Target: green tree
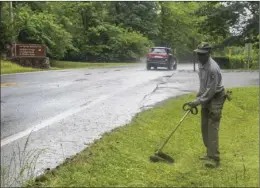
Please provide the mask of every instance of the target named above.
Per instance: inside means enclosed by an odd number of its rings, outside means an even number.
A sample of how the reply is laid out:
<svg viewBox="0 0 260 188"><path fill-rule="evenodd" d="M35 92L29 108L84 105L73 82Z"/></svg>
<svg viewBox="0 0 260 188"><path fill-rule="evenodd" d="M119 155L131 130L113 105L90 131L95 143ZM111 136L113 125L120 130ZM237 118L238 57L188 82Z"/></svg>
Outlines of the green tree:
<svg viewBox="0 0 260 188"><path fill-rule="evenodd" d="M15 16L15 21L14 26L16 37L19 42L27 43L31 43L44 44L48 46L48 53L50 57L59 59L63 57L68 49L73 48L72 43L72 38L70 34L63 27L63 26L57 23L53 14L49 14L45 12L38 12L36 13L31 10L29 6L25 6L19 7Z"/></svg>
<svg viewBox="0 0 260 188"><path fill-rule="evenodd" d="M147 1L127 2L122 1L120 2L111 2L109 6L109 12L110 20L118 26L134 31L140 32L141 33L145 36L152 40L156 38L158 36L159 32L159 24L158 26L159 16L158 12L159 10L159 4L156 2Z"/></svg>
<svg viewBox="0 0 260 188"><path fill-rule="evenodd" d="M203 34L210 34L207 40L213 41L213 43L220 44L220 46L231 45L242 45L246 42L245 39L250 38L254 42L258 42L257 38L259 31L258 24L259 26L259 2L244 2L235 1L231 2L207 2L202 5L196 13L197 16L201 16L205 17L204 21L196 24L199 29L200 27L199 32Z"/></svg>
<svg viewBox="0 0 260 188"><path fill-rule="evenodd" d="M11 28L12 25L11 24L10 19L5 19L8 14L7 7L8 9L8 5L7 2L0 2L0 56L6 53L7 53L8 49L7 50L7 45L11 43L12 39L12 35Z"/></svg>
<svg viewBox="0 0 260 188"><path fill-rule="evenodd" d="M158 38L161 39L156 43L160 45L171 47L176 50L177 55L180 58L188 54L192 55L192 51L194 47L193 44L193 38L200 40L201 36L198 32L198 30L195 24L198 22L202 21L203 18L196 16L194 16L200 5L196 2L160 2L161 11L160 14L161 18L160 25L160 34Z"/></svg>
<svg viewBox="0 0 260 188"><path fill-rule="evenodd" d="M14 23L11 22L8 10L8 3L1 2L0 5L2 20L0 35L1 39L1 46L5 46L8 41L12 41L28 43L42 43L48 46L48 54L51 58L71 60L107 61L134 60L145 54L151 45L158 45L171 47L175 50L178 57L185 57L192 56L192 50L200 41L205 40L215 45L231 45L236 43L236 45L244 45L246 37L254 42L256 46L258 43L258 2L150 2L144 2L140 1L134 2L128 2L122 1L120 2L13 2ZM236 35L231 32L230 28L238 29L241 32ZM245 15L249 18L241 22L241 15Z"/></svg>

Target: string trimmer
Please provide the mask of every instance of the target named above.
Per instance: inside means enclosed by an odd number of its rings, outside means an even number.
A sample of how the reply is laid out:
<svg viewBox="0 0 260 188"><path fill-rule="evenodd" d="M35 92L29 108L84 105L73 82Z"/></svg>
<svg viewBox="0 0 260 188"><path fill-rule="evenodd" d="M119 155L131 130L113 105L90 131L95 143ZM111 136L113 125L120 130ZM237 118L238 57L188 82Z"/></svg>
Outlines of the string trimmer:
<svg viewBox="0 0 260 188"><path fill-rule="evenodd" d="M186 117L190 112L194 115L195 115L199 112L198 111L197 107L192 108L187 104L189 103L185 103L182 108L183 108L184 112L185 110L186 112L182 118L179 123L173 130L169 135L162 145L161 146L155 153L153 156L150 156L150 161L154 162L165 161L170 162L168 163L173 163L174 161L171 157L163 153L162 150L167 143L170 139L174 133L178 128Z"/></svg>

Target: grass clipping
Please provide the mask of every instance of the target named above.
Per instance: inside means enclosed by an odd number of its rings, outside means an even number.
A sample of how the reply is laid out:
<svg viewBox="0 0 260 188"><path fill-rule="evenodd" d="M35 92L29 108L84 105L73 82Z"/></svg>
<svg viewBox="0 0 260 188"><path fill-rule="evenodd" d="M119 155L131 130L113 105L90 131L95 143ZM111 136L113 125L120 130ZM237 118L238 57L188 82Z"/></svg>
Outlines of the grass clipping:
<svg viewBox="0 0 260 188"><path fill-rule="evenodd" d="M204 167L204 163L197 158L202 154L206 152L202 142L200 127L200 115L189 115L178 130L173 136L163 151L175 159L175 163L171 165L163 163L150 163L149 158L178 122L184 113L181 108L183 103L193 99L195 95L184 96L169 100L152 109L139 114L126 126L117 129L110 133L105 134L102 139L98 140L89 147L69 161L65 163L51 173L45 174L44 181L34 183L33 186L57 186L64 187L73 186L77 187L88 186L96 186L100 187L113 186L152 187L157 186L198 187L196 186L254 187L258 186L258 170L259 168L258 157L258 88L237 88L233 90L233 101L225 103L220 129L220 140L221 166L217 169L208 169Z"/></svg>

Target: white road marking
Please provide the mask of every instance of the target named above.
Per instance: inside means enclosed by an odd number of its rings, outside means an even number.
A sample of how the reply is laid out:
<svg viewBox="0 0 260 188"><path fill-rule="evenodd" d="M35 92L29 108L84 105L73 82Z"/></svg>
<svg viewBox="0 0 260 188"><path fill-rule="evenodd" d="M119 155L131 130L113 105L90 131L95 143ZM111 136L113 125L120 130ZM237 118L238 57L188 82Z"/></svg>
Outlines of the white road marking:
<svg viewBox="0 0 260 188"><path fill-rule="evenodd" d="M20 132L5 138L1 140L1 147L13 142L14 141L24 137L32 133L33 132L35 132L63 119L69 116L77 113L85 109L89 108L94 105L103 101L116 95L129 89L138 86L135 83L134 85L123 88L112 93L108 95L102 95L97 99L84 106L79 107L68 110L63 113L51 118L44 121L32 127ZM141 84L145 84L143 83L138 83ZM150 81L145 81L148 82Z"/></svg>
<svg viewBox="0 0 260 188"><path fill-rule="evenodd" d="M1 147L2 147L12 142L28 135L33 132L35 132L48 126L65 118L69 116L77 113L94 105L100 102L105 100L110 97L112 97L115 93L111 95L103 95L101 96L97 99L91 102L87 105L82 107L76 108L71 109L66 111L65 112L54 117L46 120L32 127L20 132L8 137L1 140Z"/></svg>
<svg viewBox="0 0 260 188"><path fill-rule="evenodd" d="M33 132L35 132L48 126L65 118L69 116L77 113L85 109L89 108L94 105L107 99L113 96L119 92L116 92L110 95L103 95L101 96L97 99L91 102L87 105L82 107L76 108L71 109L66 111L65 112L54 117L46 120L32 127L20 132L8 137L1 140L1 147L2 147L16 140L28 135Z"/></svg>

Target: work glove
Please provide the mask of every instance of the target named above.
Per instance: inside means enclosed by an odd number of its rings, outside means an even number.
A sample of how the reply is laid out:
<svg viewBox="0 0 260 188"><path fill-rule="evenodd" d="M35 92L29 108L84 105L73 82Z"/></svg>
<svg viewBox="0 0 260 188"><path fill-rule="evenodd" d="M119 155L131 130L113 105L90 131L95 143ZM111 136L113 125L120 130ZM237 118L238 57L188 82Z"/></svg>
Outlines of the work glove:
<svg viewBox="0 0 260 188"><path fill-rule="evenodd" d="M198 100L194 100L190 102L188 102L188 105L192 108L197 107L199 105L199 101Z"/></svg>

